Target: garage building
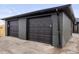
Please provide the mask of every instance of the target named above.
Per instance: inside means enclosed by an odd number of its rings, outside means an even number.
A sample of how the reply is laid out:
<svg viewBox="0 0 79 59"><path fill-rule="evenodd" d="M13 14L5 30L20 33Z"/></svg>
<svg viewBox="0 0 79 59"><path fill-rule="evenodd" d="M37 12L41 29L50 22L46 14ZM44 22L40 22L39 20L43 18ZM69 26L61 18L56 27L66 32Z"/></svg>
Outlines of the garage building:
<svg viewBox="0 0 79 59"><path fill-rule="evenodd" d="M59 48L63 47L70 38L71 38L73 30L73 24L75 21L75 19L71 5L69 5L71 4L67 5L51 8L45 9L32 12L23 14L10 17L5 18L1 19L6 21L6 35L8 36L12 36L27 40L36 41L45 43L50 44L56 47L60 47Z"/></svg>
<svg viewBox="0 0 79 59"><path fill-rule="evenodd" d="M76 21L74 25L74 33L79 33L79 18L76 18Z"/></svg>

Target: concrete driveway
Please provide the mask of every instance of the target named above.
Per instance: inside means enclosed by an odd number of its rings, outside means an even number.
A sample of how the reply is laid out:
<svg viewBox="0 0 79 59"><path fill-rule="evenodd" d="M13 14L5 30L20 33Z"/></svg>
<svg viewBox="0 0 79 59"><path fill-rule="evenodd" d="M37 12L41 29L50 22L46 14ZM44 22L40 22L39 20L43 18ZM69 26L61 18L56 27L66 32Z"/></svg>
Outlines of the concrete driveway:
<svg viewBox="0 0 79 59"><path fill-rule="evenodd" d="M49 44L41 43L32 41L24 40L13 37L4 37L0 38L0 54L49 54L47 53L52 54L54 54L52 53L56 54L60 54L64 53L62 54L69 53L67 54L74 53L79 53L79 34L73 34L73 36L69 41L62 49L56 48L52 46Z"/></svg>

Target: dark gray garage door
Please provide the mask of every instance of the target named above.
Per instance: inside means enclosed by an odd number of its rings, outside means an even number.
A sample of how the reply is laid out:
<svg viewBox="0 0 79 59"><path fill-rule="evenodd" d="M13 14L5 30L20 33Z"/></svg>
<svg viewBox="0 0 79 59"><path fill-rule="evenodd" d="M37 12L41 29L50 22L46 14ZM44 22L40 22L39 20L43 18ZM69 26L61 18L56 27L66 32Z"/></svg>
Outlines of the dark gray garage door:
<svg viewBox="0 0 79 59"><path fill-rule="evenodd" d="M77 31L79 34L79 22L77 25Z"/></svg>
<svg viewBox="0 0 79 59"><path fill-rule="evenodd" d="M19 37L18 36L18 21L9 21L9 36Z"/></svg>
<svg viewBox="0 0 79 59"><path fill-rule="evenodd" d="M51 29L51 21L50 17L39 17L41 18L37 18L29 19L29 30L28 39L30 40L42 42L47 43L51 43L51 32L52 34Z"/></svg>

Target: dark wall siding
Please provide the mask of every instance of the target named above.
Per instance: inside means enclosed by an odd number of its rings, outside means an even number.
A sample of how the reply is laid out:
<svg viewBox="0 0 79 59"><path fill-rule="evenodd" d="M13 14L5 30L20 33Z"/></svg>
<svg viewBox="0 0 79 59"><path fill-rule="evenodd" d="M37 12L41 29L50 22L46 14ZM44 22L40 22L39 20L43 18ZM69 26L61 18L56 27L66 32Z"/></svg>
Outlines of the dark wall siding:
<svg viewBox="0 0 79 59"><path fill-rule="evenodd" d="M19 20L19 38L27 40L26 39L26 22L27 24L26 20L28 19L24 18L19 18L18 22Z"/></svg>
<svg viewBox="0 0 79 59"><path fill-rule="evenodd" d="M62 46L64 46L71 37L72 35L72 28L71 24L72 26L71 21L63 12L63 27L61 28L63 28L62 32L63 30L62 35Z"/></svg>
<svg viewBox="0 0 79 59"><path fill-rule="evenodd" d="M61 48L62 46L62 31L63 27L62 29L63 25L63 22L62 24L63 20L63 13L57 13L53 15L52 16L52 21L53 19L52 25L53 23L53 32L52 30L53 35L52 33L53 38L52 39L54 40L52 41L54 46L57 47Z"/></svg>
<svg viewBox="0 0 79 59"><path fill-rule="evenodd" d="M59 46L59 42L58 33L58 21L57 14L53 14L55 15L52 15L52 26L53 24L52 29L52 40L54 41L52 41L54 46L57 47Z"/></svg>

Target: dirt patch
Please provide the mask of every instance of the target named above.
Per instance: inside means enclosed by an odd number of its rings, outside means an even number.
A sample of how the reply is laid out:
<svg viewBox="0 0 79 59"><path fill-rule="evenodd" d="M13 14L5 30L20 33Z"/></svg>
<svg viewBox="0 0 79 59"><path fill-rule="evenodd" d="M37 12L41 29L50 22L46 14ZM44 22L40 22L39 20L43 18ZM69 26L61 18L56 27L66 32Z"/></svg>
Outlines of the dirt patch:
<svg viewBox="0 0 79 59"><path fill-rule="evenodd" d="M9 54L35 54L33 53L38 54L54 54L52 53L57 54L72 54L79 53L79 34L73 34L73 36L69 41L62 49L56 48L54 47L49 44L42 43L38 42L31 41L19 39L14 37L4 37L0 38L0 53L6 54L4 53Z"/></svg>

